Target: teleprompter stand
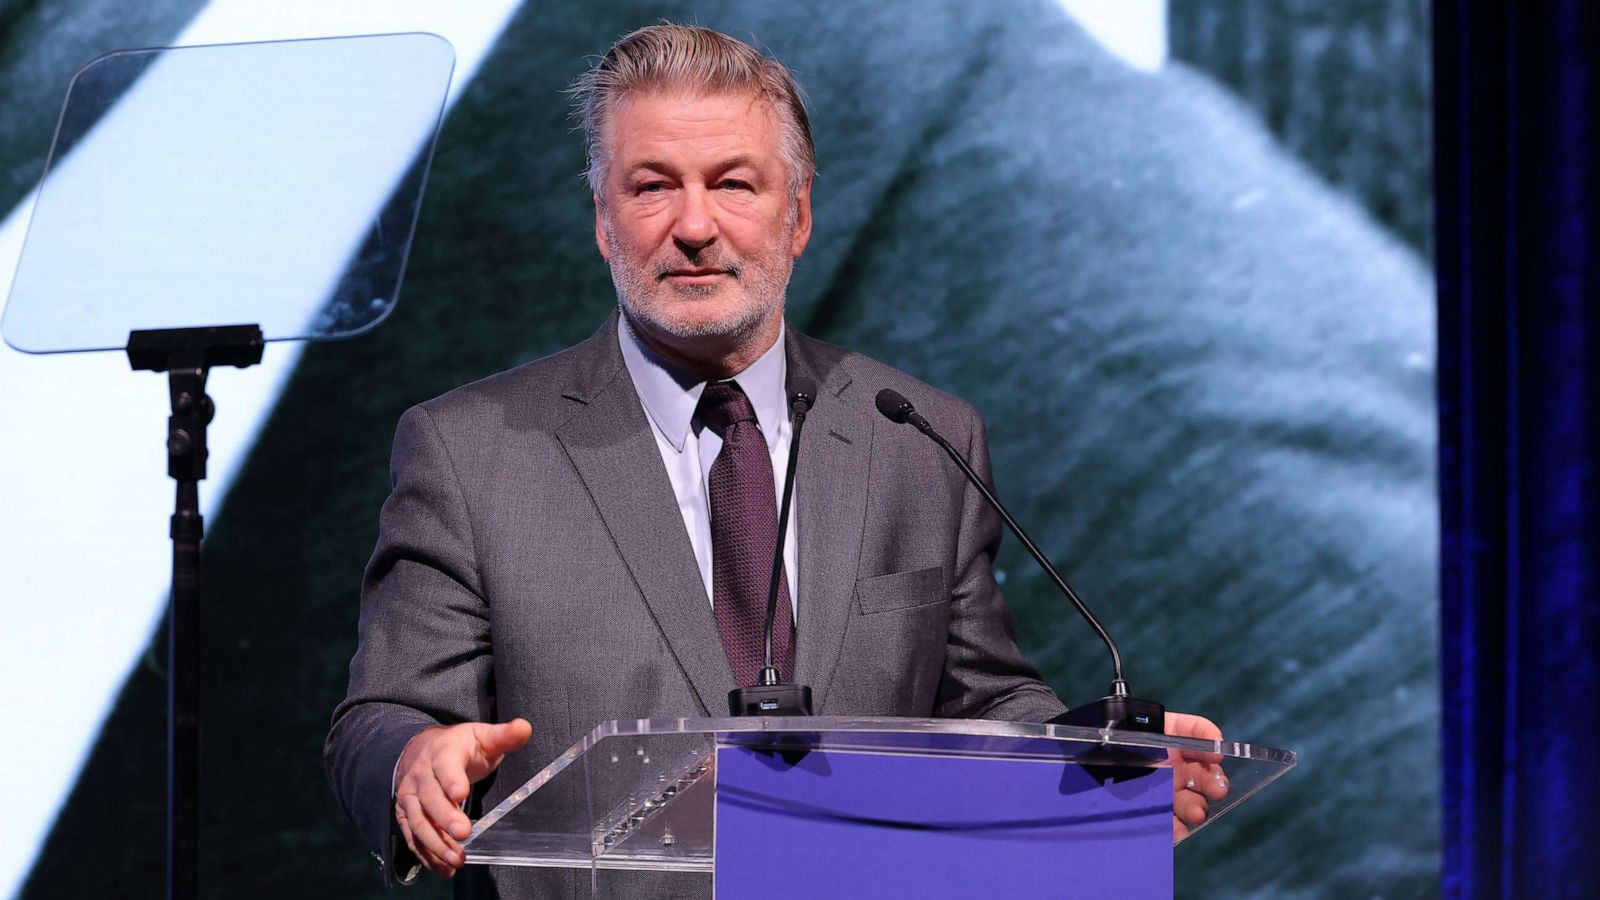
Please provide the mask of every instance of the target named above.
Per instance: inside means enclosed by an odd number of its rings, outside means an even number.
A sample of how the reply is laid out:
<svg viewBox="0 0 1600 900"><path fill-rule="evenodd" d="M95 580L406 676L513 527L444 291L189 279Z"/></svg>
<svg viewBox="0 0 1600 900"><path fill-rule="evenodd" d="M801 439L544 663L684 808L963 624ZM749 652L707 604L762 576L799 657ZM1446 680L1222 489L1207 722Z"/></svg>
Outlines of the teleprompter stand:
<svg viewBox="0 0 1600 900"><path fill-rule="evenodd" d="M355 337L378 327L396 304L456 59L450 43L436 34L411 32L114 51L83 65L70 80L0 323L5 343L30 355L125 351L134 370L166 372L169 380L168 469L176 484L169 631L169 897L190 900L198 895L199 597L202 536L198 483L207 476L207 426L215 412L205 384L213 367L257 365L266 341L305 341Z"/></svg>
<svg viewBox="0 0 1600 900"><path fill-rule="evenodd" d="M168 897L189 900L198 896L199 679L201 544L204 532L197 484L206 477L207 428L216 410L205 390L210 369L215 366L249 367L262 361L264 336L258 325L230 326L131 331L126 350L133 369L168 373L171 412L167 431L168 475L176 481L175 509L169 525L173 548L168 635Z"/></svg>

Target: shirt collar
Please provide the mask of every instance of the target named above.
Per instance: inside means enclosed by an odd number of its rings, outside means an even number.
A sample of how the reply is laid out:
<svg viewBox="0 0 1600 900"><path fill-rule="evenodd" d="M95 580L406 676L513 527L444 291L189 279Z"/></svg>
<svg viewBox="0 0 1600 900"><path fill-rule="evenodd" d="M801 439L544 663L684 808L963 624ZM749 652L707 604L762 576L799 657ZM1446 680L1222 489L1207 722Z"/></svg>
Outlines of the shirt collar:
<svg viewBox="0 0 1600 900"><path fill-rule="evenodd" d="M693 422L693 416L706 382L703 378L665 361L643 344L634 333L624 314L618 317L618 338L625 365L643 405L653 424L678 453L682 453ZM785 389L787 362L784 350L786 325L781 323L776 341L758 359L734 377L751 401L763 434L770 449L778 437L780 428L787 419Z"/></svg>

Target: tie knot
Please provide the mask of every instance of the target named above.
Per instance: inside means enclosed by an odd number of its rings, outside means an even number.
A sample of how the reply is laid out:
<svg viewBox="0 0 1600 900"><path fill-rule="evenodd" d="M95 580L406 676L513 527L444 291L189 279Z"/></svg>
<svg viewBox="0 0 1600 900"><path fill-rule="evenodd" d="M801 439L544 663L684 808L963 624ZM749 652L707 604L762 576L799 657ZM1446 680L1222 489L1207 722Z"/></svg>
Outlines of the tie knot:
<svg viewBox="0 0 1600 900"><path fill-rule="evenodd" d="M697 408L697 415L705 425L721 436L734 424L745 422L755 423L757 418L750 400L737 383L737 381L707 382Z"/></svg>

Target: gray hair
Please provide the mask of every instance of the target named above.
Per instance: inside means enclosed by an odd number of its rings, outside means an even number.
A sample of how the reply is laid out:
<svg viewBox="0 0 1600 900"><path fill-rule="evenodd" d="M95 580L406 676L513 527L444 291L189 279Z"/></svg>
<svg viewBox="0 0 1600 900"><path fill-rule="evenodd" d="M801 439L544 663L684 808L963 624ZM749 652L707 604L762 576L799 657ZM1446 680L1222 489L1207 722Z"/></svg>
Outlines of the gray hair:
<svg viewBox="0 0 1600 900"><path fill-rule="evenodd" d="M584 133L588 155L587 180L592 191L603 197L602 185L608 158L602 131L619 101L631 94L685 90L700 96L751 93L771 103L779 122L779 154L787 169L787 187L794 196L816 172L815 149L801 92L788 68L743 42L710 29L664 22L636 30L619 40L594 67L580 77L569 91L576 101L576 113Z"/></svg>

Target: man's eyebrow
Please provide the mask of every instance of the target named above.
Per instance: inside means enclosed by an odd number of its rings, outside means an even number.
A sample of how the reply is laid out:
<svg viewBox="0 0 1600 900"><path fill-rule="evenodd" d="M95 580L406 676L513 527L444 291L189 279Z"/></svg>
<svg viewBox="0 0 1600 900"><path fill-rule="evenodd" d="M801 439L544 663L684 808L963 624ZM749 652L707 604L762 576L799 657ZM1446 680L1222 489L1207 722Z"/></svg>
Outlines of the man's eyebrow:
<svg viewBox="0 0 1600 900"><path fill-rule="evenodd" d="M663 161L647 159L635 163L627 169L627 174L631 176L642 171L656 172L666 174L672 174L675 170Z"/></svg>
<svg viewBox="0 0 1600 900"><path fill-rule="evenodd" d="M736 168L745 167L755 169L760 169L754 158L746 154L739 154L724 160L718 165L718 170L722 172L726 172Z"/></svg>

